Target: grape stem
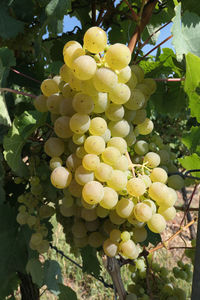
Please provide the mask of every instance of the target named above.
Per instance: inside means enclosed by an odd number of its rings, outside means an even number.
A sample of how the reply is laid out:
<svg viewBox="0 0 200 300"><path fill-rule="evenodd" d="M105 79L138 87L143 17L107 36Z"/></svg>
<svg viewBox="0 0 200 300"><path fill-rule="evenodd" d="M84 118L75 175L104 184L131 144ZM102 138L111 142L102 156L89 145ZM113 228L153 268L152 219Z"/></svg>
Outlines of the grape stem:
<svg viewBox="0 0 200 300"><path fill-rule="evenodd" d="M29 79L38 83L40 84L42 83L38 80L34 78L19 71L13 68L9 68L14 72L17 73L17 74Z"/></svg>
<svg viewBox="0 0 200 300"><path fill-rule="evenodd" d="M136 178L135 173L134 164L132 162L129 154L127 150L127 152L125 154L128 160L129 164L131 167L132 173L134 178L135 176Z"/></svg>
<svg viewBox="0 0 200 300"><path fill-rule="evenodd" d="M185 207L181 206L174 206L176 210L183 211L185 211ZM189 211L199 211L199 208L189 208Z"/></svg>
<svg viewBox="0 0 200 300"><path fill-rule="evenodd" d="M146 266L146 281L148 294L150 295L150 300L154 299L153 298L152 292L150 286L149 277L150 273L150 269L148 260L147 255L144 255Z"/></svg>
<svg viewBox="0 0 200 300"><path fill-rule="evenodd" d="M186 79L184 78L154 78L155 81L159 81L164 82L162 81L166 82L164 81L171 82L183 81Z"/></svg>
<svg viewBox="0 0 200 300"><path fill-rule="evenodd" d="M8 88L0 88L0 92L10 92L16 94L18 94L26 96L33 98L35 98L38 96L31 94L29 94L24 92L20 92L20 91Z"/></svg>

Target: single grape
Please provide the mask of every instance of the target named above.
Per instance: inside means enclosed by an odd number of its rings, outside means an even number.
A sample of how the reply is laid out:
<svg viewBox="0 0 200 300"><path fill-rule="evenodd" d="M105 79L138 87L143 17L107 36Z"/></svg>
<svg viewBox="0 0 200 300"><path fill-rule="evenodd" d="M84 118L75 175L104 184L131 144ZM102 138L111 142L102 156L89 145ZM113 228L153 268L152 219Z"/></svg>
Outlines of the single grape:
<svg viewBox="0 0 200 300"><path fill-rule="evenodd" d="M156 168L160 163L160 157L157 153L153 152L148 152L144 157L144 164L145 162L147 166L151 168Z"/></svg>
<svg viewBox="0 0 200 300"><path fill-rule="evenodd" d="M58 86L54 80L52 79L45 79L42 83L40 88L41 88L42 93L47 97L48 97L55 93L59 92L59 90Z"/></svg>
<svg viewBox="0 0 200 300"><path fill-rule="evenodd" d="M90 117L86 114L75 113L71 118L69 124L70 128L74 133L78 134L82 134L89 130L90 122Z"/></svg>
<svg viewBox="0 0 200 300"><path fill-rule="evenodd" d="M147 223L148 226L151 231L155 233L160 233L164 231L166 227L166 222L163 216L157 213L155 214L153 214L151 218Z"/></svg>
<svg viewBox="0 0 200 300"><path fill-rule="evenodd" d="M158 210L158 213L162 215L165 219L166 221L171 220L173 220L175 218L176 214L176 210L173 206L169 207L165 207L164 205L164 207L160 206Z"/></svg>
<svg viewBox="0 0 200 300"><path fill-rule="evenodd" d="M93 135L100 136L104 134L107 129L107 124L105 120L101 117L96 117L92 119L91 120L89 130L89 132Z"/></svg>
<svg viewBox="0 0 200 300"><path fill-rule="evenodd" d="M57 167L58 167L62 166L62 162L63 163L61 158L59 157L52 157L50 161L50 167L52 170L56 168Z"/></svg>
<svg viewBox="0 0 200 300"><path fill-rule="evenodd" d="M135 242L142 242L146 240L147 238L147 230L143 227L141 228L133 228L133 238Z"/></svg>
<svg viewBox="0 0 200 300"><path fill-rule="evenodd" d="M133 124L137 125L143 123L145 121L147 113L145 109L138 109L140 110L136 110L136 113L134 118L132 122L133 122Z"/></svg>
<svg viewBox="0 0 200 300"><path fill-rule="evenodd" d="M124 104L128 102L131 96L131 92L130 89L127 84L121 83L117 83L114 87L109 93L109 97L112 102L119 105L122 104Z"/></svg>
<svg viewBox="0 0 200 300"><path fill-rule="evenodd" d="M64 53L64 61L67 66L71 69L73 69L73 65L75 60L79 57L84 55L85 53L85 52L81 45L75 44L73 44L66 48L66 49Z"/></svg>
<svg viewBox="0 0 200 300"><path fill-rule="evenodd" d="M70 171L66 168L62 167L58 167L54 169L51 174L51 182L55 187L59 189L63 189L67 187L70 183L72 179L72 175Z"/></svg>
<svg viewBox="0 0 200 300"><path fill-rule="evenodd" d="M93 83L98 92L109 92L113 90L117 84L118 78L116 73L110 69L108 68L102 67L97 70L93 78Z"/></svg>
<svg viewBox="0 0 200 300"><path fill-rule="evenodd" d="M84 185L82 193L83 198L87 203L92 204L96 204L100 202L103 198L104 194L104 190L103 185L99 182L91 180Z"/></svg>
<svg viewBox="0 0 200 300"><path fill-rule="evenodd" d="M121 154L125 154L127 151L127 144L125 140L126 139L124 139L121 137L113 137L108 141L107 146L110 147L114 147L118 149L121 153Z"/></svg>
<svg viewBox="0 0 200 300"><path fill-rule="evenodd" d="M72 103L73 107L75 111L81 114L89 114L93 111L94 107L94 102L92 98L86 94L82 93L77 93L74 97Z"/></svg>
<svg viewBox="0 0 200 300"><path fill-rule="evenodd" d="M44 150L47 155L51 157L58 157L62 155L64 151L64 143L61 139L54 137L49 138L45 143L44 146Z"/></svg>
<svg viewBox="0 0 200 300"><path fill-rule="evenodd" d="M139 129L139 134L143 135L147 135L151 133L153 131L154 125L152 121L149 119L147 118L144 120L145 121L137 125L138 131Z"/></svg>
<svg viewBox="0 0 200 300"><path fill-rule="evenodd" d="M127 231L123 231L121 234L121 240L124 242L128 242L126 241L130 240L131 236L129 232Z"/></svg>
<svg viewBox="0 0 200 300"><path fill-rule="evenodd" d="M36 109L40 112L46 112L48 111L47 102L47 97L43 95L39 95L39 96L35 98L33 103Z"/></svg>
<svg viewBox="0 0 200 300"><path fill-rule="evenodd" d="M131 59L131 53L129 49L126 45L119 43L117 43L110 46L109 46L108 50L105 55L105 60L109 67L115 70L117 69L118 70L125 68L129 63Z"/></svg>
<svg viewBox="0 0 200 300"><path fill-rule="evenodd" d="M113 147L108 147L102 152L101 157L104 163L105 162L106 164L113 165L119 158L120 160L121 155L120 151L117 148Z"/></svg>
<svg viewBox="0 0 200 300"><path fill-rule="evenodd" d="M118 202L116 206L116 211L119 216L123 218L127 218L132 214L134 206L133 201L130 199L125 198L121 198Z"/></svg>
<svg viewBox="0 0 200 300"><path fill-rule="evenodd" d="M117 75L118 73L118 81L121 83L126 83L130 80L131 76L131 68L128 66L127 66L123 68L119 70L118 69Z"/></svg>
<svg viewBox="0 0 200 300"><path fill-rule="evenodd" d="M96 210L94 209L89 209L82 207L81 210L81 218L85 220L86 221L91 221L89 222L96 220L97 218Z"/></svg>
<svg viewBox="0 0 200 300"><path fill-rule="evenodd" d="M75 180L76 180L78 184L83 185L84 185L89 182L93 180L94 180L94 173L91 171L87 170L81 165L76 169L75 174Z"/></svg>
<svg viewBox="0 0 200 300"><path fill-rule="evenodd" d="M106 209L111 209L115 207L118 201L118 196L117 192L113 189L109 187L105 187L103 188L104 192L104 195L102 199L99 204L101 204L99 205Z"/></svg>
<svg viewBox="0 0 200 300"><path fill-rule="evenodd" d="M111 134L114 137L122 137L122 138L127 136L129 134L130 130L130 126L128 122L126 120L122 119L122 120L114 122L115 121L110 121L108 125L109 130L110 128Z"/></svg>
<svg viewBox="0 0 200 300"><path fill-rule="evenodd" d="M110 177L107 181L108 186L112 188L117 191L121 191L126 188L127 182L127 178L126 174L122 171L118 170L113 170Z"/></svg>
<svg viewBox="0 0 200 300"><path fill-rule="evenodd" d="M109 239L108 239L104 241L103 245L103 249L106 255L110 257L113 257L117 255L118 249L118 245L119 244L115 243Z"/></svg>
<svg viewBox="0 0 200 300"><path fill-rule="evenodd" d="M152 210L150 206L144 203L137 203L134 208L134 214L137 220L141 222L146 222L151 219L152 215Z"/></svg>
<svg viewBox="0 0 200 300"><path fill-rule="evenodd" d="M90 136L85 140L84 147L87 153L91 154L95 154L98 155L102 153L104 151L105 147L105 142L103 138L99 136Z"/></svg>
<svg viewBox="0 0 200 300"><path fill-rule="evenodd" d="M62 64L64 65L60 68L59 73L63 81L65 81L67 84L69 81L70 68L65 64Z"/></svg>
<svg viewBox="0 0 200 300"><path fill-rule="evenodd" d="M75 172L75 171L81 164L81 159L76 156L77 155L73 153L67 157L66 164L67 167L70 171Z"/></svg>
<svg viewBox="0 0 200 300"><path fill-rule="evenodd" d="M105 112L106 117L110 120L113 121L118 121L122 119L123 119L124 115L124 107L122 105L114 104L116 103L111 103L108 107L108 108Z"/></svg>
<svg viewBox="0 0 200 300"><path fill-rule="evenodd" d="M124 256L131 259L136 259L138 256L138 250L134 242L131 239L125 242L124 241L120 242L119 247L120 253Z"/></svg>
<svg viewBox="0 0 200 300"><path fill-rule="evenodd" d="M100 162L100 161L99 157L95 154L86 154L83 158L82 163L84 168L88 170L93 171L99 166Z"/></svg>
<svg viewBox="0 0 200 300"><path fill-rule="evenodd" d="M84 46L86 49L92 53L97 53L102 52L105 48L107 44L107 36L105 31L99 27L98 27L95 26L90 28L85 32L83 40L84 42Z"/></svg>
<svg viewBox="0 0 200 300"><path fill-rule="evenodd" d="M129 100L124 104L125 107L130 110L134 110L136 111L141 109L145 103L145 98L143 94L140 90L136 89L134 89L131 93Z"/></svg>
<svg viewBox="0 0 200 300"><path fill-rule="evenodd" d="M71 229L73 234L76 238L82 238L86 236L87 232L87 230L84 222L80 220L76 220Z"/></svg>
<svg viewBox="0 0 200 300"><path fill-rule="evenodd" d="M103 163L100 163L95 170L95 176L99 181L103 182L107 182L110 178L113 170L111 166L107 164Z"/></svg>
<svg viewBox="0 0 200 300"><path fill-rule="evenodd" d="M149 150L149 145L146 141L142 140L138 140L135 144L134 147L134 151L139 155L145 155Z"/></svg>
<svg viewBox="0 0 200 300"><path fill-rule="evenodd" d="M91 79L94 75L96 71L97 67L95 60L91 56L87 55L82 55L78 57L73 61L73 68L74 74L78 79L83 80L87 80Z"/></svg>
<svg viewBox="0 0 200 300"><path fill-rule="evenodd" d="M67 116L62 116L58 118L57 119L54 124L54 131L58 137L65 139L70 137L74 134L73 133L70 128L70 118Z"/></svg>
<svg viewBox="0 0 200 300"><path fill-rule="evenodd" d="M117 243L121 240L121 231L118 229L113 229L110 233L110 239L112 242Z"/></svg>
<svg viewBox="0 0 200 300"><path fill-rule="evenodd" d="M140 178L133 178L129 180L127 184L127 190L129 194L135 197L138 197L142 195L146 192L146 187L144 181Z"/></svg>
<svg viewBox="0 0 200 300"><path fill-rule="evenodd" d="M184 180L180 175L172 175L170 176L169 177L167 183L169 187L170 187L176 190L181 190L184 186L185 185Z"/></svg>
<svg viewBox="0 0 200 300"><path fill-rule="evenodd" d="M153 182L157 182L166 183L168 178L167 172L163 169L159 167L155 168L154 168L151 173L150 176L151 181Z"/></svg>

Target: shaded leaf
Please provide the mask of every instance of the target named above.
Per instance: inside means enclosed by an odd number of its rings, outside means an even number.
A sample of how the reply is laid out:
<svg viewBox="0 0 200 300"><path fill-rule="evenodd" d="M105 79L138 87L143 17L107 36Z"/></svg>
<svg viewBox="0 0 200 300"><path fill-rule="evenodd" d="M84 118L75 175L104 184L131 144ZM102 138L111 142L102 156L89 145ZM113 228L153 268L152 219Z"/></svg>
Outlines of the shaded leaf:
<svg viewBox="0 0 200 300"><path fill-rule="evenodd" d="M146 248L149 244L150 243L155 246L161 242L161 238L160 234L152 232L148 227L146 224L145 228L147 231L147 238L144 242L140 243L142 246L146 246Z"/></svg>
<svg viewBox="0 0 200 300"><path fill-rule="evenodd" d="M58 262L54 260L46 260L44 266L44 284L47 285L48 290L49 290L56 295L60 294L59 293L59 284L62 283L62 277L61 270L60 266Z"/></svg>
<svg viewBox="0 0 200 300"><path fill-rule="evenodd" d="M45 11L48 16L54 16L54 18L59 19L63 18L64 15L68 13L67 12L70 8L71 10L71 0L51 0L46 7Z"/></svg>
<svg viewBox="0 0 200 300"><path fill-rule="evenodd" d="M0 125L9 126L11 126L11 122L7 107L5 102L5 98L4 95L0 95Z"/></svg>
<svg viewBox="0 0 200 300"><path fill-rule="evenodd" d="M195 152L200 153L200 127L192 127L190 131L184 135L183 134L182 140L183 144L192 152Z"/></svg>
<svg viewBox="0 0 200 300"><path fill-rule="evenodd" d="M42 265L42 264L37 258L33 258L29 260L26 266L26 271L31 275L33 283L37 284L38 287L42 287L44 278L44 271Z"/></svg>
<svg viewBox="0 0 200 300"><path fill-rule="evenodd" d="M87 246L81 249L81 255L83 263L83 272L85 272L89 274L93 273L96 277L100 275L100 265L99 261L97 257L97 251L93 248L89 246Z"/></svg>
<svg viewBox="0 0 200 300"><path fill-rule="evenodd" d="M76 293L69 287L62 284L59 284L60 293L59 296L59 300L76 300L78 299Z"/></svg>
<svg viewBox="0 0 200 300"><path fill-rule="evenodd" d="M7 9L3 6L1 6L0 13L0 36L4 39L8 39L16 37L18 34L24 31L24 23L10 16Z"/></svg>

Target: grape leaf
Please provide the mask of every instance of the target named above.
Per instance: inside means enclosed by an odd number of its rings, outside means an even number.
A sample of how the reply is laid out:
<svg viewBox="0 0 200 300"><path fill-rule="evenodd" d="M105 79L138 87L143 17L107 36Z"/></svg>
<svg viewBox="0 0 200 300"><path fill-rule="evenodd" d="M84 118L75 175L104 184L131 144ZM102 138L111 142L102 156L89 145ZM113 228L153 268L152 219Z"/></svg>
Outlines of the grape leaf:
<svg viewBox="0 0 200 300"><path fill-rule="evenodd" d="M5 102L5 98L4 95L0 95L0 125L11 126L11 122L7 107Z"/></svg>
<svg viewBox="0 0 200 300"><path fill-rule="evenodd" d="M76 300L78 299L76 293L69 287L62 284L59 284L59 288L61 293L59 295L59 300Z"/></svg>
<svg viewBox="0 0 200 300"><path fill-rule="evenodd" d="M0 14L0 36L4 39L8 39L16 37L18 34L24 31L24 22L18 20L10 16L6 7L2 6L1 5Z"/></svg>
<svg viewBox="0 0 200 300"><path fill-rule="evenodd" d="M26 269L27 273L31 275L33 283L37 284L38 287L42 287L44 278L44 271L42 265L42 263L36 258L31 258L33 259L29 259L28 264L27 262Z"/></svg>
<svg viewBox="0 0 200 300"><path fill-rule="evenodd" d="M89 274L93 273L96 277L99 276L100 272L100 266L99 261L97 258L97 253L95 249L89 246L87 246L81 249L81 255L83 263L83 272L85 272Z"/></svg>
<svg viewBox="0 0 200 300"><path fill-rule="evenodd" d="M198 169L200 169L200 156L195 153L191 154L193 155L183 157L178 159L180 163L183 167L184 168L187 170ZM192 176L199 177L200 177L200 172L194 172L193 171Z"/></svg>
<svg viewBox="0 0 200 300"><path fill-rule="evenodd" d="M51 0L48 4L45 9L47 16L54 16L54 18L58 19L62 19L65 14L67 14L67 12L70 8L71 10L71 0Z"/></svg>
<svg viewBox="0 0 200 300"><path fill-rule="evenodd" d="M189 106L191 110L191 116L196 117L198 122L200 122L200 96L198 92L198 88L200 84L200 58L194 55L195 54L188 53L186 56L186 75L184 88L186 93L188 94L189 100Z"/></svg>
<svg viewBox="0 0 200 300"><path fill-rule="evenodd" d="M36 111L28 111L30 112L25 111L21 116L15 118L11 128L8 133L4 138L3 144L4 148L4 157L10 167L14 172L20 176L24 176L28 171L26 165L22 161L21 153L24 145L27 141L27 139L35 130L37 128L44 124L47 114L42 114Z"/></svg>
<svg viewBox="0 0 200 300"><path fill-rule="evenodd" d="M182 16L181 15L181 3L179 3L175 8L175 16L173 19L173 25L171 31L173 35L173 38L172 43L176 51L177 59L180 62L183 58L183 54L188 54L186 53L190 52L198 56L200 56L200 42L199 44L200 36L200 16L199 16L195 13L187 11L186 10Z"/></svg>
<svg viewBox="0 0 200 300"><path fill-rule="evenodd" d="M11 50L5 47L1 47L3 48L0 48L0 83L1 81L0 87L4 86L6 82L7 77L9 73L9 68L16 65L16 60L14 56L14 52Z"/></svg>
<svg viewBox="0 0 200 300"><path fill-rule="evenodd" d="M160 234L152 232L148 227L146 224L145 228L147 231L147 239L141 243L139 243L143 246L148 246L149 244L150 243L154 245L155 246L161 242L161 238Z"/></svg>
<svg viewBox="0 0 200 300"><path fill-rule="evenodd" d="M60 266L58 262L54 260L46 260L44 266L44 284L47 285L48 290L50 290L53 294L58 295L59 293L59 283L62 283L62 277L61 270Z"/></svg>
<svg viewBox="0 0 200 300"><path fill-rule="evenodd" d="M191 128L190 132L187 133L183 135L182 140L183 144L192 152L196 152L200 154L200 127L196 127L198 126Z"/></svg>

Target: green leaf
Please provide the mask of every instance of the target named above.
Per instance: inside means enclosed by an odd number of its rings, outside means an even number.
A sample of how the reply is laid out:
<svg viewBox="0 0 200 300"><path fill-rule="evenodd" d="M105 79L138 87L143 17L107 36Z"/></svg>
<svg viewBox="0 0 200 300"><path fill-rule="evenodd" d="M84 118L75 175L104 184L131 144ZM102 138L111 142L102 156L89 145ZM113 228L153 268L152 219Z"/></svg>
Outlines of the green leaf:
<svg viewBox="0 0 200 300"><path fill-rule="evenodd" d="M20 176L26 175L28 171L26 165L23 163L21 155L22 149L24 145L27 141L27 138L39 127L44 124L46 118L46 114L42 114L36 111L28 111L30 112L25 111L21 116L15 118L12 126L7 135L5 136L3 144L4 148L4 157L10 167L14 172Z"/></svg>
<svg viewBox="0 0 200 300"><path fill-rule="evenodd" d="M59 296L59 300L76 300L78 299L76 293L69 287L62 284L59 284L60 293Z"/></svg>
<svg viewBox="0 0 200 300"><path fill-rule="evenodd" d="M47 5L45 10L48 17L49 16L55 16L53 17L59 19L63 18L64 15L68 13L67 12L70 8L71 10L71 0L51 0L48 5Z"/></svg>
<svg viewBox="0 0 200 300"><path fill-rule="evenodd" d="M193 153L193 154L189 156L185 156L184 158L180 158L178 159L181 164L186 170L199 169L200 169L200 156L195 153ZM190 175L197 177L200 177L200 173L198 172L194 172Z"/></svg>
<svg viewBox="0 0 200 300"><path fill-rule="evenodd" d="M5 82L9 73L9 68L16 65L16 61L14 56L14 52L11 50L5 47L1 48L0 49L0 83L1 81L0 87L3 86L2 83L3 80Z"/></svg>
<svg viewBox="0 0 200 300"><path fill-rule="evenodd" d="M196 152L200 154L200 127L192 127L190 131L184 135L183 135L182 139L182 143L192 152Z"/></svg>
<svg viewBox="0 0 200 300"><path fill-rule="evenodd" d="M97 251L93 248L89 246L87 246L81 249L81 253L83 264L83 272L85 272L89 274L94 274L96 277L100 275L100 265L99 261L97 257Z"/></svg>
<svg viewBox="0 0 200 300"><path fill-rule="evenodd" d="M2 165L3 157L1 153L0 154L0 204L3 204L5 200L4 182L5 171L4 170L3 163Z"/></svg>
<svg viewBox="0 0 200 300"><path fill-rule="evenodd" d="M143 246L148 246L149 244L150 243L155 246L161 242L161 238L160 234L152 232L148 227L146 224L145 228L147 231L147 238L144 242L140 243Z"/></svg>
<svg viewBox="0 0 200 300"><path fill-rule="evenodd" d="M6 39L15 38L18 34L23 32L24 30L24 22L22 22L10 16L7 9L3 6L1 6L0 13L0 36L4 39Z"/></svg>
<svg viewBox="0 0 200 300"><path fill-rule="evenodd" d="M172 43L176 51L177 59L177 60L181 61L183 57L183 54L188 54L186 53L190 52L198 56L200 56L200 42L199 44L200 36L200 16L199 16L195 13L187 11L181 16L181 3L179 3L175 8L175 16L173 19L173 25L171 30L173 35L173 38Z"/></svg>
<svg viewBox="0 0 200 300"><path fill-rule="evenodd" d="M0 125L11 126L11 122L7 107L5 102L5 98L4 95L0 95Z"/></svg>
<svg viewBox="0 0 200 300"><path fill-rule="evenodd" d="M37 285L39 288L42 287L44 278L44 271L42 265L42 264L37 258L33 258L29 260L26 266L26 271L31 275L33 283L37 284Z"/></svg>
<svg viewBox="0 0 200 300"><path fill-rule="evenodd" d="M48 290L49 290L56 295L60 294L59 293L59 284L62 283L62 277L61 270L60 266L58 262L54 260L46 260L44 266L44 284L47 285Z"/></svg>
<svg viewBox="0 0 200 300"><path fill-rule="evenodd" d="M189 100L189 106L191 110L191 116L196 117L198 122L200 122L200 96L197 92L197 88L199 87L200 81L200 58L190 53L189 52L186 56L186 75L184 88L186 93L188 94Z"/></svg>

